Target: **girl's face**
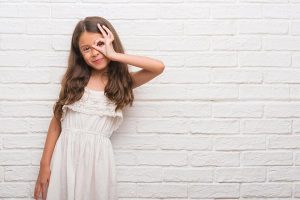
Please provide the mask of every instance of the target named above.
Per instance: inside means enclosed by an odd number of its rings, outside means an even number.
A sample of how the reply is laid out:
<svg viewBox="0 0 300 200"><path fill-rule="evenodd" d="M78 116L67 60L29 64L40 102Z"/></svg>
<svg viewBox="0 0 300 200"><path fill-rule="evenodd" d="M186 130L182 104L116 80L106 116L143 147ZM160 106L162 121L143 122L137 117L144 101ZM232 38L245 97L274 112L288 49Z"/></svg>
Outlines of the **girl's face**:
<svg viewBox="0 0 300 200"><path fill-rule="evenodd" d="M86 63L94 69L97 70L101 70L106 68L110 61L107 57L106 57L99 51L92 47L92 44L95 44L96 46L95 42L99 37L103 38L102 34L100 33L87 32L83 32L80 37L79 40L79 45L80 51ZM99 41L97 45L99 46L104 45L103 42Z"/></svg>

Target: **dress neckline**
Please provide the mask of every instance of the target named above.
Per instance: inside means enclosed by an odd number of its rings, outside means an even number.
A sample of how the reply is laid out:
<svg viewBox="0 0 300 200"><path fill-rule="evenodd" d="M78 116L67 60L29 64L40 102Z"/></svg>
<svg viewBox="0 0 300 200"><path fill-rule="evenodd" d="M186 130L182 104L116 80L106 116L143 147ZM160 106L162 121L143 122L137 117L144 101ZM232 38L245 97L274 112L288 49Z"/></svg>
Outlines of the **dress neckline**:
<svg viewBox="0 0 300 200"><path fill-rule="evenodd" d="M96 90L86 87L85 86L85 90L91 92L100 94L104 94L104 90Z"/></svg>

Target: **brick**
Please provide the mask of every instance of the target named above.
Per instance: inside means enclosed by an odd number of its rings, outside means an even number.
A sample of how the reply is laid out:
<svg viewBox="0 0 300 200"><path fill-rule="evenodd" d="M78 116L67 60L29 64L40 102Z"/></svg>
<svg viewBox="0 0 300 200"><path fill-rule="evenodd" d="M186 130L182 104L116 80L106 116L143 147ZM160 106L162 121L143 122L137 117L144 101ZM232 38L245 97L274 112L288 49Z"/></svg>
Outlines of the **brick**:
<svg viewBox="0 0 300 200"><path fill-rule="evenodd" d="M265 184L260 183L262 184L242 184L241 187L241 196L246 198L253 197L263 198L267 198L278 197L276 198L283 197L292 197L292 189L289 184L263 183Z"/></svg>
<svg viewBox="0 0 300 200"><path fill-rule="evenodd" d="M241 125L241 130L243 134L287 134L291 133L291 124L290 120L278 120L274 119L264 120L262 119L258 120L252 119L254 120L244 120Z"/></svg>
<svg viewBox="0 0 300 200"><path fill-rule="evenodd" d="M217 168L215 172L215 178L217 182L223 183L244 183L261 182L265 182L266 180L267 174L267 170L263 168L255 167L245 167L237 168L239 167L234 167L232 168Z"/></svg>
<svg viewBox="0 0 300 200"><path fill-rule="evenodd" d="M239 164L239 153L235 152L194 152L196 153L192 153L191 156L190 161L192 166L225 166L229 167L238 166Z"/></svg>
<svg viewBox="0 0 300 200"><path fill-rule="evenodd" d="M193 198L235 198L239 196L239 188L238 184L191 184L189 192L190 192L190 196Z"/></svg>
<svg viewBox="0 0 300 200"><path fill-rule="evenodd" d="M219 137L215 138L215 144L214 142L215 148L215 150L233 150L231 151L236 150L242 151L245 150L262 150L266 149L266 141L265 137L261 136L229 136L225 137Z"/></svg>
<svg viewBox="0 0 300 200"><path fill-rule="evenodd" d="M292 165L293 163L293 156L292 152L277 152L279 151L273 152L265 152L262 151L258 152L242 152L241 157L241 164L244 166L274 166L279 165L277 166Z"/></svg>

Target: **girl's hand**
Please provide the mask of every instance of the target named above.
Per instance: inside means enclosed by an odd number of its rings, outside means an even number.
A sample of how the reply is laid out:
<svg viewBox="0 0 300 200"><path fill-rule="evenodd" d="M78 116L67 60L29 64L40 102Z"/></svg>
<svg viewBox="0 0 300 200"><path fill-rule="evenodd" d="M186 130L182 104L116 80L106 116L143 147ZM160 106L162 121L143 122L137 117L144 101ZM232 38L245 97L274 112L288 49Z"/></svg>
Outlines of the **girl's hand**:
<svg viewBox="0 0 300 200"><path fill-rule="evenodd" d="M46 200L46 191L49 183L51 171L50 172L50 167L46 166L48 167L40 167L40 169L37 181L36 182L34 194L34 199L38 199L40 193L42 193L42 199L45 200Z"/></svg>
<svg viewBox="0 0 300 200"><path fill-rule="evenodd" d="M103 24L103 28L99 25L101 24L97 24L97 26L100 30L103 36L103 38L100 38L96 40L94 45L92 45L93 47L94 48L99 51L103 54L109 59L112 60L113 57L116 53L113 47L112 43L114 39L113 33L105 26ZM103 30L105 29L107 32L107 33ZM98 45L99 43L99 47Z"/></svg>

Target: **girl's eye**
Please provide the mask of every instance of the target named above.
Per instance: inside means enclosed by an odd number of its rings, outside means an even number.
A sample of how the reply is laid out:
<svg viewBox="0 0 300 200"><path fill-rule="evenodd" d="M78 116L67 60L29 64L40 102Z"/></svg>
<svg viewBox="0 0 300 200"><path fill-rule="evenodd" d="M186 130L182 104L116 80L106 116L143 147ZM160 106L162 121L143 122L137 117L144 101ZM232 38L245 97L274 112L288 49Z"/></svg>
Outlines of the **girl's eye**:
<svg viewBox="0 0 300 200"><path fill-rule="evenodd" d="M85 51L86 51L90 48L87 47L82 50Z"/></svg>
<svg viewBox="0 0 300 200"><path fill-rule="evenodd" d="M98 42L97 45L99 46L101 46L105 43L101 42Z"/></svg>

